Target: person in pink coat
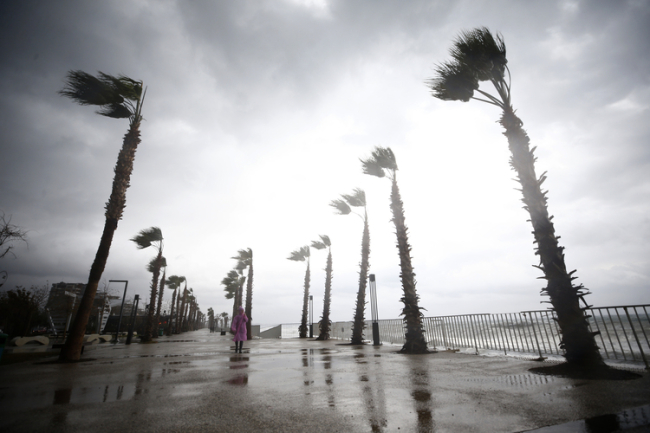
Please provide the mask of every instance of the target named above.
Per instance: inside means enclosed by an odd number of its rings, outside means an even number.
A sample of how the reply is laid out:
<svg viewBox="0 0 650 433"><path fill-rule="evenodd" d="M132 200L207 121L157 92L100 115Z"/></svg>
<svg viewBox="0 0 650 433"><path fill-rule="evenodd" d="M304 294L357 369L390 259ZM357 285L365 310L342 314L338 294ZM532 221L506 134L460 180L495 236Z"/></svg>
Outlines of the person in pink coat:
<svg viewBox="0 0 650 433"><path fill-rule="evenodd" d="M247 332L246 323L248 322L248 318L244 312L244 308L240 306L239 309L239 314L233 318L231 326L231 330L234 334L233 342L235 340L235 352L242 353L243 341L247 341Z"/></svg>

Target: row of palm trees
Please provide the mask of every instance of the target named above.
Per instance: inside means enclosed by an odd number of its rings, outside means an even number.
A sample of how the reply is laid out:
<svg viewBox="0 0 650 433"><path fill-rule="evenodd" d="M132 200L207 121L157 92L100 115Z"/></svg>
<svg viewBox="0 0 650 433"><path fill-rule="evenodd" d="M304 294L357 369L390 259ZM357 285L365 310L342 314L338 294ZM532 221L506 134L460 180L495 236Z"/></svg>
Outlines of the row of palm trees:
<svg viewBox="0 0 650 433"><path fill-rule="evenodd" d="M219 326L227 328L229 316L227 312L223 312L216 316L214 311L211 306L208 310L207 314L209 326L211 330Z"/></svg>
<svg viewBox="0 0 650 433"><path fill-rule="evenodd" d="M568 273L564 260L563 248L559 244L547 206L547 191L541 191L547 174L536 176L534 149L529 146L530 141L511 103L511 80L507 64L505 43L500 35L494 36L485 26L461 33L450 50L452 60L437 65L434 78L427 82L435 97L444 101L467 101L474 99L499 107L502 111L500 123L504 128L511 153L510 165L517 174L526 210L529 214L540 262L536 267L541 270L547 283L541 292L549 297L556 314L561 334L561 343L568 365L580 369L606 369L594 337L598 333L590 332L585 311L590 307L583 298L590 292L582 285L573 285L575 270ZM362 160L363 173L391 180L391 208L396 232L401 274L405 343L401 351L405 353L424 353L428 351L422 323L422 316L410 254L411 250L396 173L398 168L394 154L390 148L377 147L368 159ZM354 321L352 344L362 344L363 316L369 249L369 237L365 207L365 194L359 189L353 194L330 203L341 215L352 213L350 206L364 207L364 229L359 289ZM305 247L291 253L290 260L308 261L304 290L303 313L300 336L304 338L306 303L309 287L309 247ZM496 91L496 96L479 88L479 82L491 82Z"/></svg>
<svg viewBox="0 0 650 433"><path fill-rule="evenodd" d="M435 75L428 83L434 97L444 101L467 101L474 99L499 107L502 111L500 123L504 128L511 153L510 163L522 188L523 200L533 226L537 253L540 257L539 267L547 284L541 291L550 297L562 336L561 347L565 349L567 362L576 367L603 368L604 364L593 334L589 330L585 310L589 307L583 297L589 292L581 285L573 285L575 271L568 272L564 260L563 248L559 244L547 206L546 192L541 187L547 175L536 176L534 149L511 103L511 83L503 38L483 27L461 33L450 48L451 60L436 65ZM81 71L70 71L61 94L83 105L99 106L98 114L114 118L129 118L129 126L116 165L112 192L106 207L106 220L100 244L90 272L87 287L68 339L60 357L63 362L79 359L83 335L99 280L104 269L114 233L122 216L136 149L140 142L139 129L145 93L142 83L123 76L114 77L100 72L96 77ZM392 149L377 147L363 163L363 173L391 180L391 208L396 232L401 271L402 296L406 342L402 349L403 353L423 353L427 351L417 294L403 205L397 183L397 164ZM354 327L355 335L363 335L363 308L365 304L365 283L368 269L369 241L365 203L349 199L355 194L331 203L343 215L351 212L342 205L364 207L364 234L362 240L362 259ZM234 273L222 282L234 299L234 307L241 304L244 277L242 271L248 267L247 307L249 318L252 307L252 253L250 249L240 251ZM306 304L309 292L310 269L309 265L310 249L307 245L291 253L290 260L307 261L304 289L301 337L306 333ZM488 81L493 84L496 95L480 89L479 84ZM250 252L250 258L243 258L241 251Z"/></svg>
<svg viewBox="0 0 650 433"><path fill-rule="evenodd" d="M160 323L160 315L165 285L173 292L169 318L166 331L167 335L184 331L195 330L201 321L202 315L192 288L187 289L187 279L183 276L172 275L167 280L166 275L167 260L163 255L163 237L162 230L157 227L142 230L130 240L136 244L138 249L144 249L153 246L158 250L156 256L149 262L147 269L152 275L149 309L144 331L141 341L148 342L157 336L156 332L157 328L156 324ZM185 287L182 293L176 294L184 282ZM162 279L158 280L162 268L164 268ZM153 308L157 305L155 313Z"/></svg>

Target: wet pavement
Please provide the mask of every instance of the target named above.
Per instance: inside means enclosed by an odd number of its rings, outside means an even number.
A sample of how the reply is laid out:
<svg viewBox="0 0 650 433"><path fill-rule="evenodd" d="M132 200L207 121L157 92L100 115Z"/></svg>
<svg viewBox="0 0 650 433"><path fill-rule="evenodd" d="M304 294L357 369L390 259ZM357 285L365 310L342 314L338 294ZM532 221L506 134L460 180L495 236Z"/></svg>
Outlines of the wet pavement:
<svg viewBox="0 0 650 433"><path fill-rule="evenodd" d="M334 340L324 342L294 339L263 339L245 343L244 353L235 355L233 342L226 336L202 330L173 337L162 337L156 344L104 345L84 354L86 361L73 364L23 362L0 366L0 431L6 432L278 432L515 432L540 429L539 432L577 432L650 431L650 374L642 373L644 378L628 381L579 380L531 374L527 369L539 366L538 362L509 358L487 357L448 352L425 355L400 355L397 346L350 346Z"/></svg>

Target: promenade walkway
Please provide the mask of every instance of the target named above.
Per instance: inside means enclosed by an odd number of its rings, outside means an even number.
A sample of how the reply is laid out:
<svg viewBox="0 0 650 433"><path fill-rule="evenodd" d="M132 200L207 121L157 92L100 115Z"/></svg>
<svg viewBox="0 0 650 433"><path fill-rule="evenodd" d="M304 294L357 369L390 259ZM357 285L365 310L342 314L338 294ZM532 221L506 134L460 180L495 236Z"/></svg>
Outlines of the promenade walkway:
<svg viewBox="0 0 650 433"><path fill-rule="evenodd" d="M517 432L537 429L541 432L604 431L650 431L650 374L644 373L641 379L624 381L577 380L531 374L528 369L541 363L511 358L485 357L448 352L410 356L397 354L398 346L353 347L334 340L325 342L294 339L268 339L245 342L244 354L235 354L230 339L205 329L172 337L162 337L155 344L107 345L85 353L83 362L68 364L26 362L0 366L0 432L157 432L346 432ZM612 426L609 430L587 430L589 425Z"/></svg>

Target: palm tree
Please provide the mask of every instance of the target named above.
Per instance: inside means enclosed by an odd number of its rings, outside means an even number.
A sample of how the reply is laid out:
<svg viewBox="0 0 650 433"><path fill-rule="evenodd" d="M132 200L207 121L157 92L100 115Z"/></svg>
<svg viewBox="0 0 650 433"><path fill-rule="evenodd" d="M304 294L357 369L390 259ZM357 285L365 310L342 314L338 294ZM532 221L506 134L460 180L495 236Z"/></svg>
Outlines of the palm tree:
<svg viewBox="0 0 650 433"><path fill-rule="evenodd" d="M160 274L160 270L163 264L163 235L161 229L157 227L150 227L152 228L141 230L136 236L131 239L136 245L138 249L144 249L153 245L157 250L157 254L155 258L147 268L152 274L151 290L149 308L147 320L145 324L144 332L141 338L141 342L149 342L152 338L152 331L154 327L156 297L158 290L158 279Z"/></svg>
<svg viewBox="0 0 650 433"><path fill-rule="evenodd" d="M185 279L184 284L184 288L181 296L180 292L177 301L176 324L176 328L175 333L178 334L183 332L183 319L185 311L185 305L187 298L188 292L187 283L187 279Z"/></svg>
<svg viewBox="0 0 650 433"><path fill-rule="evenodd" d="M583 297L590 292L582 285L575 286L572 282L575 271L568 272L564 260L563 246L559 246L552 219L548 212L546 192L541 187L546 178L545 173L538 177L535 172L535 148L529 148L529 138L511 104L510 70L507 66L506 48L501 34L494 36L487 28L483 27L460 33L450 51L453 60L437 65L435 77L428 82L434 97L443 100L458 100L466 102L475 99L499 107L502 111L500 122L505 131L511 153L510 165L517 174L517 181L521 184L524 203L534 230L536 253L540 258L540 264L536 267L543 271L547 284L541 291L550 297L550 301L555 311L562 336L560 346L566 351L565 355L568 365L579 367L602 368L604 364L594 337L594 333L590 332L585 311L589 307ZM481 81L490 81L496 90L497 97L478 88ZM586 308L579 307L581 298ZM483 97L474 97L474 91Z"/></svg>
<svg viewBox="0 0 650 433"><path fill-rule="evenodd" d="M318 249L318 250L328 248L328 255L326 265L326 269L325 289L323 311L319 328L319 335L316 340L328 340L330 337L330 328L331 322L329 318L330 316L331 291L332 271L332 265L331 242L330 238L326 235L319 235L321 241L312 241L311 247Z"/></svg>
<svg viewBox="0 0 650 433"><path fill-rule="evenodd" d="M239 250L237 256L231 258L238 261L237 268L248 268L246 295L246 300L245 313L248 318L246 325L247 333L247 339L250 340L252 339L251 325L253 320L252 317L252 301L253 279L253 254L252 249L249 248L245 250Z"/></svg>
<svg viewBox="0 0 650 433"><path fill-rule="evenodd" d="M363 344L363 331L365 327L365 298L369 266L370 243L368 219L366 207L366 199L364 190L356 188L351 195L341 195L342 199L333 200L329 205L336 209L338 215L346 215L353 213L361 218L364 223L364 227L362 239L362 256L360 265L359 282L352 332L351 344L356 345ZM364 212L363 216L352 211L351 207L364 207Z"/></svg>
<svg viewBox="0 0 650 433"><path fill-rule="evenodd" d="M171 304L170 313L167 329L167 335L171 336L173 332L173 327L172 323L175 316L175 308L177 301L177 290L185 280L184 276L173 275L168 278L166 283L167 287L173 290L173 295ZM180 294L178 297L180 298Z"/></svg>
<svg viewBox="0 0 650 433"><path fill-rule="evenodd" d="M156 312L155 322L155 327L154 338L158 338L158 331L160 323L160 315L162 306L162 302L164 291L166 278L166 267L167 265L166 260L163 256L163 261L162 266L165 270L163 271L163 275L160 281L159 288L158 300Z"/></svg>
<svg viewBox="0 0 650 433"><path fill-rule="evenodd" d="M121 75L116 77L99 72L97 77L79 70L68 72L64 88L58 93L81 105L94 105L99 107L98 114L112 118L129 118L129 129L124 137L115 168L111 195L105 207L105 222L102 237L94 259L84 293L80 302L78 311L72 324L66 341L60 353L59 360L65 362L80 360L83 339L99 283L107 261L114 233L123 214L126 202L126 190L128 189L136 150L140 142L140 126L142 118L141 112L146 91L143 91L143 83Z"/></svg>
<svg viewBox="0 0 650 433"><path fill-rule="evenodd" d="M229 316L227 312L223 312L219 315L222 317L223 323L223 327L227 329L228 327Z"/></svg>
<svg viewBox="0 0 650 433"><path fill-rule="evenodd" d="M245 281L245 277L240 276L237 270L233 269L234 270L229 271L226 277L222 279L221 284L225 287L224 290L227 293L224 295L226 299L233 299L233 318L237 313L237 308L241 305L240 294L242 288Z"/></svg>
<svg viewBox="0 0 650 433"><path fill-rule="evenodd" d="M305 246L297 250L290 253L289 260L296 261L307 261L307 267L304 282L304 291L301 324L299 328L299 338L307 338L307 317L309 293L310 281L310 264L309 260L310 254L310 246Z"/></svg>
<svg viewBox="0 0 650 433"><path fill-rule="evenodd" d="M416 288L415 274L412 266L410 253L411 249L408 240L408 230L406 226L403 205L397 183L396 176L397 166L394 154L390 148L384 148L376 147L369 159L361 160L364 174L373 175L379 177L387 177L392 181L391 200L391 207L397 238L397 247L399 252L403 295L401 299L404 305L402 312L406 329L404 345L400 352L410 354L427 353L427 343L424 337L421 309L418 305L419 296L417 295Z"/></svg>

